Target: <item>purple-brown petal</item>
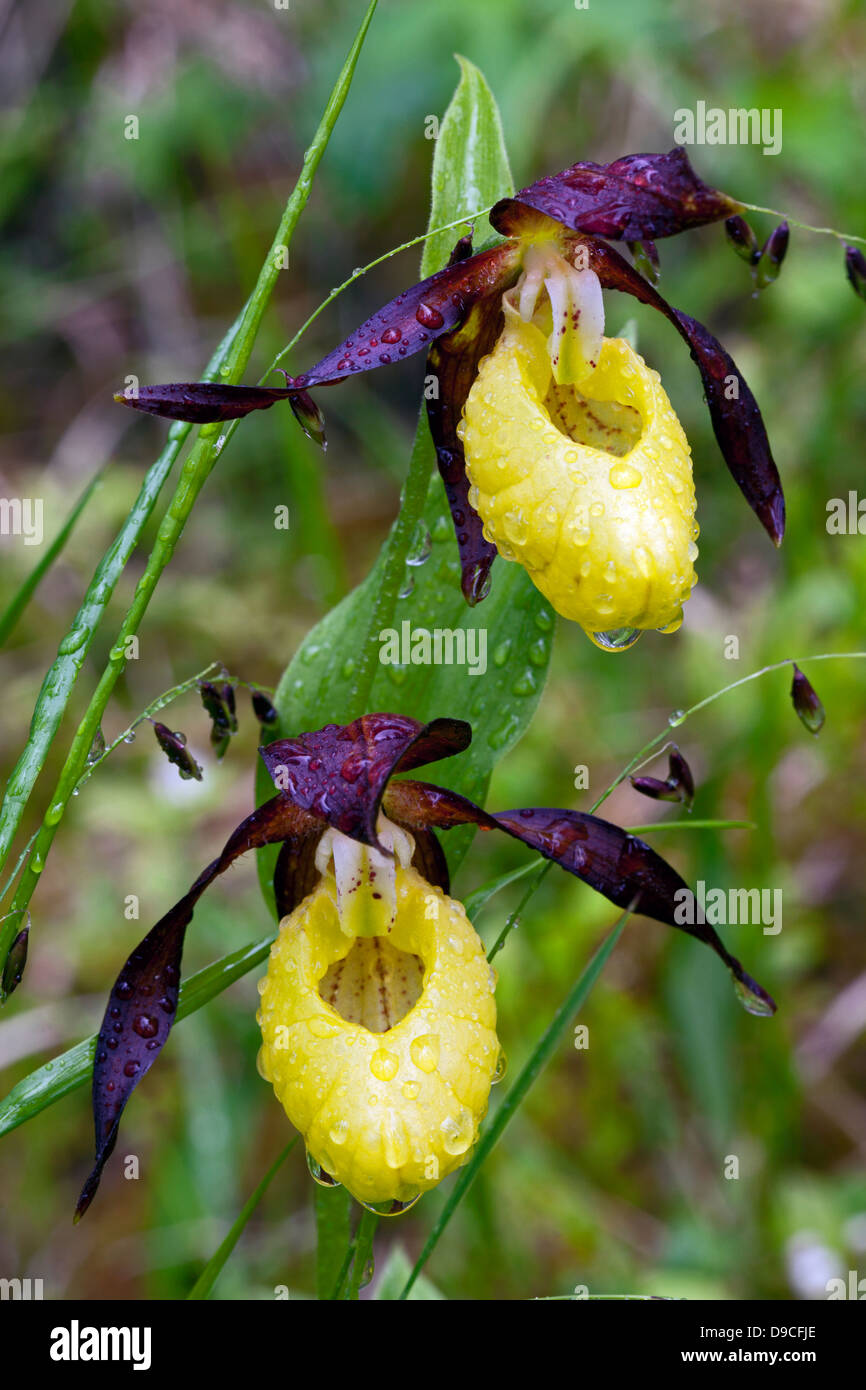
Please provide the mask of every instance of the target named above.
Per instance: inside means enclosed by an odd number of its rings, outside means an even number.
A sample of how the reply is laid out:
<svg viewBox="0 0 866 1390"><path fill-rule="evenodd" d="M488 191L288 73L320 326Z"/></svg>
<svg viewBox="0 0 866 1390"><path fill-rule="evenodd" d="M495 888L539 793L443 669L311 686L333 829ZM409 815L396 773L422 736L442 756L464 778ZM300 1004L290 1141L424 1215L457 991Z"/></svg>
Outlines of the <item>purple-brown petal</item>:
<svg viewBox="0 0 866 1390"><path fill-rule="evenodd" d="M436 378L436 393L427 399L428 421L437 456L437 460L454 526L461 565L461 585L464 596L471 606L479 602L488 594L490 570L497 553L495 546L483 536L481 519L469 503L469 486L462 443L457 434L457 428L481 358L492 350L502 327L501 291L500 286L496 293L482 299L474 306L464 323L450 334L441 336L431 347L428 357L428 375Z"/></svg>
<svg viewBox="0 0 866 1390"><path fill-rule="evenodd" d="M398 362L428 347L434 339L454 328L478 300L506 288L519 264L521 253L520 245L507 241L479 253L457 261L397 296L358 327L348 338L313 367L293 379L293 389L332 384L349 376Z"/></svg>
<svg viewBox="0 0 866 1390"><path fill-rule="evenodd" d="M458 825L475 824L485 830L499 828L564 868L620 907L627 908L634 904L635 911L675 927L707 944L719 956L731 972L747 1005L755 1012L773 1013L776 1007L770 996L746 973L738 960L730 954L713 928L687 909L694 896L678 873L646 843L613 824L587 813L548 808L529 808L490 814L458 793L426 783L407 781L391 783L386 796L387 813L411 828L415 823L448 830ZM699 919L688 922L689 915Z"/></svg>
<svg viewBox="0 0 866 1390"><path fill-rule="evenodd" d="M186 895L155 925L129 956L112 988L97 1040L92 1092L96 1142L95 1163L77 1202L76 1221L88 1209L99 1184L102 1170L115 1145L121 1115L132 1092L155 1061L167 1039L175 1017L180 987L180 970L185 933L199 898L209 885L245 851L316 831L316 822L291 804L286 796L277 796L257 809L237 827L220 854L200 875Z"/></svg>
<svg viewBox="0 0 866 1390"><path fill-rule="evenodd" d="M200 424L217 422L243 417L254 411L267 409L277 402L290 398L296 393L287 388L268 388L205 382L141 386L133 396L118 392L113 398L119 403L136 410L166 418Z"/></svg>
<svg viewBox="0 0 866 1390"><path fill-rule="evenodd" d="M375 712L344 726L333 724L318 730L275 741L259 750L273 782L296 805L327 822L331 827L365 844L384 850L377 840L376 823L385 788L391 776L462 752L471 742L471 727L462 720L437 719L425 724L407 717Z"/></svg>
<svg viewBox="0 0 866 1390"><path fill-rule="evenodd" d="M542 178L510 198L498 202L490 213L490 221L503 235L520 235L528 227L523 210L526 206L577 232L617 240L638 241L655 240L728 217L740 210L740 205L722 193L705 185L696 175L684 150L679 146L666 153L627 155L605 166L590 162L579 162L562 172Z"/></svg>
<svg viewBox="0 0 866 1390"><path fill-rule="evenodd" d="M700 323L674 308L613 248L591 239L581 243L586 249L591 267L598 275L603 287L627 293L664 314L684 339L699 370L715 435L728 468L750 506L775 544L781 544L785 525L785 503L778 471L772 455L761 413L749 387L733 360L711 333Z"/></svg>

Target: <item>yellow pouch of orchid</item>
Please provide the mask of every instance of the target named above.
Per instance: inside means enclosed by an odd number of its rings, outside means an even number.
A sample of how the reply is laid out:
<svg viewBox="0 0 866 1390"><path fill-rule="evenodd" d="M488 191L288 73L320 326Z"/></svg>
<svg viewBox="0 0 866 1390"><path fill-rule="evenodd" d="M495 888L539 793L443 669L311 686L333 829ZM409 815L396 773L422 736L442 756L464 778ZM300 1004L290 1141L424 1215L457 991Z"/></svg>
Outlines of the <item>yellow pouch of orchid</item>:
<svg viewBox="0 0 866 1390"><path fill-rule="evenodd" d="M547 338L535 323L522 318L504 296L505 326L491 354L483 359L465 404L460 430L471 487L470 501L482 517L486 535L504 558L523 564L539 589L562 616L577 621L598 644L609 649L626 649L644 629L675 630L696 579L692 561L697 557L694 489L689 445L657 374L622 338L604 338L598 360L577 385L556 385Z"/></svg>

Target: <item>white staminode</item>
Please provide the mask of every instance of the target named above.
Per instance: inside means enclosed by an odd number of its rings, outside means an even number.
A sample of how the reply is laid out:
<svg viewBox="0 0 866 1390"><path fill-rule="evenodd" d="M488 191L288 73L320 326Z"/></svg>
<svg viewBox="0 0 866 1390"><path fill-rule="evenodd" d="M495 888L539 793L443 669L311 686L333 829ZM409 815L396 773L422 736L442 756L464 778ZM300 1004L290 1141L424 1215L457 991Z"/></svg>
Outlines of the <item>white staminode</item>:
<svg viewBox="0 0 866 1390"><path fill-rule="evenodd" d="M586 378L596 367L602 347L604 330L604 308L601 284L595 272L588 268L578 270L550 245L532 245L526 253L523 271L515 289L505 296L506 310L516 311L527 322L535 321L544 332L550 330L548 345L555 382L560 385L576 383ZM547 293L547 303L538 304L543 285Z"/></svg>
<svg viewBox="0 0 866 1390"><path fill-rule="evenodd" d="M416 847L413 837L380 813L377 822L378 841L392 854L385 855L375 848L369 847L332 828L326 831L318 844L315 857L316 868L324 877L332 871L336 882L337 904L341 928L350 937L383 935L390 931L396 917L396 866L409 867Z"/></svg>

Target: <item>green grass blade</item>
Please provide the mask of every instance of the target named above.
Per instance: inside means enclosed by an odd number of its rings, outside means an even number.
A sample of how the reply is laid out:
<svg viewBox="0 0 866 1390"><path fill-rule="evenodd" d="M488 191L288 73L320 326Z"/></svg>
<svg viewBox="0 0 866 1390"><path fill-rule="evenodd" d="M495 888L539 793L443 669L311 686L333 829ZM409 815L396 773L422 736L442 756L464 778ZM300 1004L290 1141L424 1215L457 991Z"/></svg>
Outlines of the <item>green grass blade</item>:
<svg viewBox="0 0 866 1390"><path fill-rule="evenodd" d="M92 1035L23 1078L0 1103L0 1136L23 1124L66 1095L90 1081L97 1036ZM275 936L271 934L219 959L189 978L181 987L177 1015L178 1021L196 1011L266 958Z"/></svg>
<svg viewBox="0 0 866 1390"><path fill-rule="evenodd" d="M101 480L105 470L101 468L86 486L60 530L38 563L20 586L0 617L0 648L4 645L30 601L42 579L62 552L79 518Z"/></svg>
<svg viewBox="0 0 866 1390"><path fill-rule="evenodd" d="M8 781L0 813L0 868L5 863L26 806L64 713L81 667L119 579L139 541L142 532L152 513L161 490L192 427L178 421L170 428L166 445L146 475L138 495L120 531L102 558L91 580L81 605L42 684L32 716L28 740ZM203 374L203 380L215 380L226 359L231 339L238 327L239 319L224 337ZM5 958L4 944L0 938L0 960Z"/></svg>
<svg viewBox="0 0 866 1390"><path fill-rule="evenodd" d="M351 1221L352 1197L344 1186L324 1187L316 1184L314 1196L317 1238L316 1255L316 1286L317 1298L322 1301L334 1298L346 1277L352 1248L351 1237Z"/></svg>
<svg viewBox="0 0 866 1390"><path fill-rule="evenodd" d="M606 939L597 950L560 1007L504 1099L493 1120L481 1137L469 1163L462 1169L443 1210L434 1226L400 1295L400 1300L405 1300L447 1226L457 1207L534 1082L560 1043L576 1011L582 1007L601 973L622 932L630 913L629 909L621 917Z"/></svg>
<svg viewBox="0 0 866 1390"><path fill-rule="evenodd" d="M4 961L39 878L61 818L86 765L87 756L113 690L125 670L127 643L138 631L162 573L170 561L198 497L227 441L218 424L207 424L200 428L197 440L184 465L175 493L166 511L153 548L102 675L74 738L13 902L13 907L0 928L0 962ZM229 383L238 383L250 358L261 320L274 288L299 219L309 197L316 172L346 98L365 37L378 2L371 1L304 159L300 174L285 207L274 241L263 263L255 287L241 315L239 328L231 332L220 378ZM0 867L69 696L68 689L54 710L56 718L46 726L35 715L27 750L13 776L13 782L27 757L27 775L16 784L8 815L0 811ZM78 652L79 641L85 645L78 658L77 672L95 630L91 628L76 635L73 654ZM36 757L27 755L36 737L39 746Z"/></svg>
<svg viewBox="0 0 866 1390"><path fill-rule="evenodd" d="M236 1245L248 1222L255 1211L274 1177L290 1153L299 1141L297 1134L286 1146L251 1194L225 1238L207 1264L187 1297L191 1301L209 1299L215 1283Z"/></svg>

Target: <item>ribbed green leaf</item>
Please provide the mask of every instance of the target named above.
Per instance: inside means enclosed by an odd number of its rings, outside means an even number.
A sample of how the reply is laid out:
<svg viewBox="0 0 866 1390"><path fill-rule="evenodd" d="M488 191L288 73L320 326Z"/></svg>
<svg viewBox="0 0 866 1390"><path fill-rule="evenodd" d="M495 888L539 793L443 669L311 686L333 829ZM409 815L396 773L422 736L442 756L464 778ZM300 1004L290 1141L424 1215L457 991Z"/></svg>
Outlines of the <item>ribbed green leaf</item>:
<svg viewBox="0 0 866 1390"><path fill-rule="evenodd" d="M465 58L455 54L461 69L461 78L441 124L434 154L430 227L451 222L514 192L500 116L496 102L481 71ZM446 263L457 236L452 231L429 238L422 259L422 279ZM485 216L475 223L474 243L477 250L495 234Z"/></svg>

